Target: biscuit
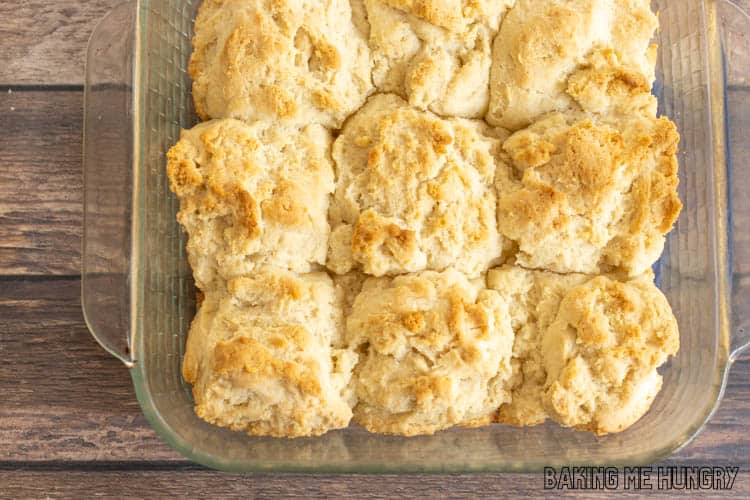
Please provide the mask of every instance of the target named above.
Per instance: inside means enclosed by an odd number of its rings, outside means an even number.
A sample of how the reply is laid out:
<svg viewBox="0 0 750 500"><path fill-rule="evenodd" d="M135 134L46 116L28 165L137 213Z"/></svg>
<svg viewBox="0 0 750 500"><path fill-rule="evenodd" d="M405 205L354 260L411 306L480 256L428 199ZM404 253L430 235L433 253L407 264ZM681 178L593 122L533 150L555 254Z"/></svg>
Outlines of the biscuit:
<svg viewBox="0 0 750 500"><path fill-rule="evenodd" d="M357 354L343 348L343 315L331 280L324 272L299 275L277 268L264 268L251 276L229 280L226 289L216 288L208 292L191 326L183 367L183 376L193 387L196 414L207 422L256 435L287 437L319 435L329 430L348 426L354 401L349 381Z"/></svg>
<svg viewBox="0 0 750 500"><path fill-rule="evenodd" d="M656 370L671 356L676 354L679 348L679 336L677 322L665 297L653 284L653 275L649 272L637 279L624 284L601 275L570 291L562 301L555 320L545 333L542 344L542 356L547 374L546 390L543 397L544 405L554 420L563 425L590 431L600 435L623 431L637 421L650 407L661 387L662 379Z"/></svg>
<svg viewBox="0 0 750 500"><path fill-rule="evenodd" d="M678 217L682 206L677 193L678 182L676 154L679 138L675 125L666 118L633 117L629 119L606 121L556 113L544 118L527 129L515 133L502 145L509 158L499 168L496 181L498 202L498 227L501 234L517 243L516 263L524 267L565 273L576 272L595 274L610 272L632 277L639 276L655 262L662 252L666 235Z"/></svg>
<svg viewBox="0 0 750 500"><path fill-rule="evenodd" d="M361 354L353 380L358 401L353 420L372 432L407 435L428 434L455 425L475 426L491 422L499 405L509 400L507 383L511 373L510 362L513 339L508 307L497 292L486 290L481 282L469 280L453 269L440 273L430 271L393 278L369 278L356 299L347 322L347 340L350 347Z"/></svg>
<svg viewBox="0 0 750 500"><path fill-rule="evenodd" d="M555 319L561 301L568 291L575 286L585 282L589 278L579 274L562 275L540 271L529 271L511 265L490 270L487 275L488 289L497 290L509 306L514 336L511 385L512 397L510 402L500 407L498 414L498 422L518 426L533 426L543 423L547 416L547 412L541 403L547 376L541 353L542 336L549 326Z"/></svg>
<svg viewBox="0 0 750 500"><path fill-rule="evenodd" d="M498 416L500 422L516 425L537 425L550 418L563 425L603 434L619 432L632 425L647 412L661 386L661 377L656 370L679 350L679 334L676 320L666 299L653 283L653 273L649 271L626 283L607 276L592 277L578 274L563 275L506 266L488 271L488 287L498 291L509 305L515 337L513 351L512 401L499 409Z"/></svg>
<svg viewBox="0 0 750 500"><path fill-rule="evenodd" d="M650 0L519 0L508 13L494 41L490 74L490 102L486 119L491 124L513 130L527 126L548 112L578 110L602 113L656 115L656 100L650 93L655 71L656 49L650 42L658 25L658 19L650 9Z"/></svg>
<svg viewBox="0 0 750 500"><path fill-rule="evenodd" d="M481 118L486 112L489 99L489 76L491 61L491 43L504 13L515 0L477 1L462 1L449 2L433 0L365 0L370 30L369 40L373 59L373 80L378 89L384 92L393 92L408 100L410 105L442 115L470 118Z"/></svg>
<svg viewBox="0 0 750 500"><path fill-rule="evenodd" d="M499 260L503 252L504 241L498 234L494 216L496 204L493 186L496 164L495 158L500 142L483 123L459 119L441 119L431 113L415 110L395 95L376 95L356 114L348 120L341 134L334 143L333 154L338 176L336 192L330 213L332 228L327 266L340 275L356 267L373 276L430 270L441 270L451 267L474 277Z"/></svg>
<svg viewBox="0 0 750 500"><path fill-rule="evenodd" d="M189 65L196 111L201 118L236 118L246 120L278 120L299 124L317 123L337 128L347 116L360 107L372 89L370 56L365 37L352 21L352 12L348 0L204 0L195 21L194 48Z"/></svg>
<svg viewBox="0 0 750 500"><path fill-rule="evenodd" d="M258 265L270 264L306 273L315 265L325 263L330 228L326 220L330 196L334 188L333 166L330 157L331 136L322 126L312 125L301 128L265 122L247 124L231 119L207 121L184 133L179 142L169 150L167 168L171 187L180 200L180 210L177 217L189 235L187 250L197 285L202 289L210 287L214 282L248 274Z"/></svg>

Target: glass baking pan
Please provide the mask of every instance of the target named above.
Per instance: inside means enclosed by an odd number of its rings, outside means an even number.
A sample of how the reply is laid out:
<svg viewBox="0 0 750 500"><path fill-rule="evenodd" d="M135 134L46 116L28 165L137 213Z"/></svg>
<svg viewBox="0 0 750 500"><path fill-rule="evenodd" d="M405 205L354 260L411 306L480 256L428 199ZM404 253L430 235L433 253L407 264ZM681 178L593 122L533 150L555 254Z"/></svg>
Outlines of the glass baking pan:
<svg viewBox="0 0 750 500"><path fill-rule="evenodd" d="M211 426L194 415L190 388L179 375L186 335L194 310L194 289L184 250L185 237L175 221L177 202L170 192L165 172L165 151L178 139L180 130L196 124L187 72L192 24L199 0L141 0L120 5L99 23L89 43L85 92L83 290L82 303L88 326L101 345L128 366L143 412L159 434L187 458L213 468L231 471L396 472L536 471L545 466L580 465L636 465L656 462L689 443L702 429L720 402L732 362L750 341L750 297L742 293L742 279L750 269L750 237L735 216L750 217L750 201L740 169L750 157L750 147L743 144L750 127L750 89L744 70L750 70L750 19L728 0L655 0L661 26L657 41L660 47L656 92L661 112L676 121L682 136L680 159L680 195L686 207L655 269L659 284L673 306L681 328L682 350L664 370L664 388L648 414L626 432L602 437L549 425L521 429L498 425L475 429L453 429L430 436L410 438L372 435L355 426L318 437L291 440L253 437Z"/></svg>

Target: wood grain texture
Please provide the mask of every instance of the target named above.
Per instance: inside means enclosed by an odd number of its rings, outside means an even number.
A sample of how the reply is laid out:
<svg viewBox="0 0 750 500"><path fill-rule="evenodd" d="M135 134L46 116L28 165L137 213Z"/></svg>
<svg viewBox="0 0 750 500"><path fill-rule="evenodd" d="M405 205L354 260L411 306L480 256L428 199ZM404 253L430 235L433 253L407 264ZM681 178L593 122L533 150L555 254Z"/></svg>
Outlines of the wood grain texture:
<svg viewBox="0 0 750 500"><path fill-rule="evenodd" d="M4 395L0 408L0 461L57 460L177 460L181 459L149 427L138 406L127 369L98 346L85 326L80 306L80 280L76 278L66 279L0 279L0 330L0 394Z"/></svg>
<svg viewBox="0 0 750 500"><path fill-rule="evenodd" d="M553 493L555 498L581 498L581 492L544 492L542 476L516 474L502 475L440 476L344 476L254 475L250 476L222 475L200 471L155 472L109 471L93 474L85 472L43 472L19 470L11 472L0 471L0 484L4 483L12 485L4 491L10 497L61 497L86 498L93 495L109 498L113 497L126 499L175 497L180 498L372 498L540 498L546 493ZM741 472L738 476L731 494L739 498L750 496L750 474ZM714 499L727 499L728 492L699 492L699 498ZM594 499L611 498L613 492L586 492L585 497ZM644 493L619 489L616 494L629 498L640 498ZM685 493L675 492L671 494L658 494L662 498L685 498Z"/></svg>
<svg viewBox="0 0 750 500"><path fill-rule="evenodd" d="M21 92L0 91L0 166L0 267L0 275L42 275L59 274L76 275L80 273L80 260L82 224L82 180L81 161L83 106L82 92L49 92L43 91Z"/></svg>
<svg viewBox="0 0 750 500"><path fill-rule="evenodd" d="M109 11L124 0L5 0L0 3L0 52L3 62L0 66L0 86L32 84L70 84L79 85L83 83L83 78L86 43L97 22Z"/></svg>

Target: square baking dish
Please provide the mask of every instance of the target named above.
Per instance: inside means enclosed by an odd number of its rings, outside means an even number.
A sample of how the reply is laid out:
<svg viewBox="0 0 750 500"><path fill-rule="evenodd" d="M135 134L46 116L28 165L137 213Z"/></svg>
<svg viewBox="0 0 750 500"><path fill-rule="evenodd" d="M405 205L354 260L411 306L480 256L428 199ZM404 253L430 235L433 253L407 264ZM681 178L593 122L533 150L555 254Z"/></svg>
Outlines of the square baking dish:
<svg viewBox="0 0 750 500"><path fill-rule="evenodd" d="M98 341L129 368L142 411L159 434L187 458L213 468L230 471L383 472L538 471L544 466L579 465L635 465L656 462L690 442L701 430L720 402L732 362L749 341L750 302L740 289L750 240L735 225L732 213L750 214L750 200L743 190L738 163L750 158L750 150L742 141L750 127L750 92L743 89L748 82L737 68L750 68L750 19L728 0L657 0L653 3L661 19L656 92L661 112L676 121L682 136L680 159L680 195L686 207L675 229L668 238L664 255L655 267L659 286L670 300L681 328L682 351L663 369L664 387L648 414L626 432L602 437L549 425L521 429L498 425L475 429L453 429L430 436L410 438L373 435L355 426L318 437L291 440L253 437L212 426L195 416L190 388L182 379L180 369L188 327L194 312L194 288L184 249L185 238L174 218L179 204L169 190L165 170L165 152L179 137L180 130L196 124L187 72L192 22L200 0L141 0L120 5L99 23L89 43L85 92L83 289L82 302L87 324Z"/></svg>

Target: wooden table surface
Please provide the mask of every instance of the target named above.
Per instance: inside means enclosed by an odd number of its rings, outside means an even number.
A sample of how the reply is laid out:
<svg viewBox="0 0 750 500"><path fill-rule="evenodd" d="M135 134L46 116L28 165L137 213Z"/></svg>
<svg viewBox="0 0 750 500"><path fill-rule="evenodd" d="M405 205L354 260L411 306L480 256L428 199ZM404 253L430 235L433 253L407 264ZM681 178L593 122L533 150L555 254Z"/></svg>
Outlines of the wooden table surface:
<svg viewBox="0 0 750 500"><path fill-rule="evenodd" d="M84 325L80 305L80 250L82 202L81 147L84 49L95 22L121 0L3 0L0 7L0 233L0 498L80 496L161 496L165 494L216 497L234 494L246 496L317 494L324 496L471 495L538 495L543 493L541 477L532 475L390 476L225 475L193 465L174 452L151 430L141 413L126 369L97 345ZM750 357L744 357L734 366L722 405L704 432L692 444L668 460L669 465L734 465L742 467L733 492L750 496ZM749 8L750 0L741 0Z"/></svg>

